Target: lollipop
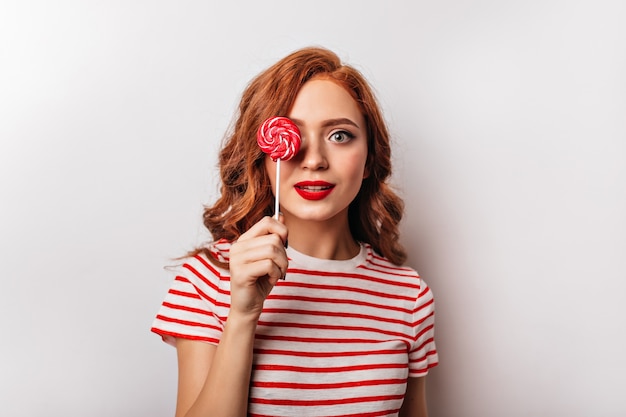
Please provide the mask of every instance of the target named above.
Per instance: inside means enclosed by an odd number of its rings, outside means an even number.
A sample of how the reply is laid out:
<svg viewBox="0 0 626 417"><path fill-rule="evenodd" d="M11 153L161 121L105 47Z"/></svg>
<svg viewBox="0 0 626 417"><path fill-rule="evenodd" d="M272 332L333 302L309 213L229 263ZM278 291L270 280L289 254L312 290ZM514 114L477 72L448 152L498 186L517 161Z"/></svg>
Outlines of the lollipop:
<svg viewBox="0 0 626 417"><path fill-rule="evenodd" d="M257 142L263 152L269 155L276 164L275 218L278 219L279 207L280 164L281 160L289 160L299 151L301 140L300 132L298 128L289 118L283 117L270 117L259 128L257 132Z"/></svg>

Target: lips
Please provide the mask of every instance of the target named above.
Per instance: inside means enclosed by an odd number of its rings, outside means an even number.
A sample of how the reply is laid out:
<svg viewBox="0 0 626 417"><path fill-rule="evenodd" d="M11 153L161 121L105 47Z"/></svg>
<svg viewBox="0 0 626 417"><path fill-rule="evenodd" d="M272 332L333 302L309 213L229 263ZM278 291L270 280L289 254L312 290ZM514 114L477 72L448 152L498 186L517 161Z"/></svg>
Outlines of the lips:
<svg viewBox="0 0 626 417"><path fill-rule="evenodd" d="M320 200L324 198L330 194L334 188L333 184L322 181L303 181L295 184L294 188L298 194L302 197L307 200Z"/></svg>

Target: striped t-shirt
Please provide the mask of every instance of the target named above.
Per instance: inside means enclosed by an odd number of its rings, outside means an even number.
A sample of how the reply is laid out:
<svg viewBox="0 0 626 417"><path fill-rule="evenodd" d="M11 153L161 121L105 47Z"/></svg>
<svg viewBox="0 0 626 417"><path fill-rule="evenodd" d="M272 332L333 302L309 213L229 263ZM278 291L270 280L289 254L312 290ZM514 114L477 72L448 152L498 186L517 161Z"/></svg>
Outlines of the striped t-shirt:
<svg viewBox="0 0 626 417"><path fill-rule="evenodd" d="M434 338L434 301L432 291L413 269L394 265L374 252L370 245L362 243L360 253L352 259L339 261L314 258L288 248L289 266L285 280L278 282L266 300L257 326L249 401L249 416L392 416L398 413L405 393L407 377L423 377L438 361ZM176 336L218 344L228 315L230 300L229 271L211 264L203 254L187 259L180 269L153 323L152 331L162 336L166 342L174 344ZM221 240L209 247L210 251L220 260L227 261L230 244Z"/></svg>

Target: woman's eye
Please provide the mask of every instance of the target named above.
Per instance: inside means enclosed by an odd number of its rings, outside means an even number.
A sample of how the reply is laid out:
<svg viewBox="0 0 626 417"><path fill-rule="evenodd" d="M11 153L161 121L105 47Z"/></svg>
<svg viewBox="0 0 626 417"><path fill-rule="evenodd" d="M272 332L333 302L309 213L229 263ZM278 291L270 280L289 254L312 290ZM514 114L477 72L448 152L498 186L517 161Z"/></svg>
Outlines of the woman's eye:
<svg viewBox="0 0 626 417"><path fill-rule="evenodd" d="M346 131L338 131L333 133L332 132L330 139L331 141L337 143L341 143L346 142L355 137L354 136L354 135Z"/></svg>

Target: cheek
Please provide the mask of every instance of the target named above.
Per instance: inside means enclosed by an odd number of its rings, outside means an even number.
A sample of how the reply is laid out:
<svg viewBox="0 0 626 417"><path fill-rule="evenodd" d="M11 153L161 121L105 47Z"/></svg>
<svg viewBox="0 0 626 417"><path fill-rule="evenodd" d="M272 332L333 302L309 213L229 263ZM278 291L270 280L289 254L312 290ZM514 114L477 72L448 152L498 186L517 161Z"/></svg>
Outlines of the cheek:
<svg viewBox="0 0 626 417"><path fill-rule="evenodd" d="M370 174L366 168L367 158L367 152L363 153L358 153L344 159L343 162L344 166L346 166L353 177L362 179L366 178Z"/></svg>

